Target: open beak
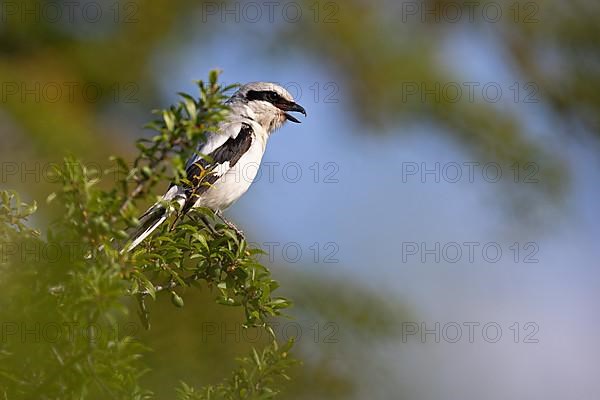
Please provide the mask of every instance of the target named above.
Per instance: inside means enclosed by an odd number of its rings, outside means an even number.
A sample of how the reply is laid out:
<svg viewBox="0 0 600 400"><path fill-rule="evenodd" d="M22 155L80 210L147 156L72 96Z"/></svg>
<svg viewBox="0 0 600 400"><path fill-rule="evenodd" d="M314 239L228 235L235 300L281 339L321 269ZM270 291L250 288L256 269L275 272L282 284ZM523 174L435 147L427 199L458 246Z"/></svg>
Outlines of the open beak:
<svg viewBox="0 0 600 400"><path fill-rule="evenodd" d="M288 113L291 112L297 112L301 113L305 116L307 115L306 111L303 107L296 103L290 102L290 103L278 106L281 110L285 111L285 117L290 121L296 123L298 123L302 122L300 121L295 117L292 115Z"/></svg>

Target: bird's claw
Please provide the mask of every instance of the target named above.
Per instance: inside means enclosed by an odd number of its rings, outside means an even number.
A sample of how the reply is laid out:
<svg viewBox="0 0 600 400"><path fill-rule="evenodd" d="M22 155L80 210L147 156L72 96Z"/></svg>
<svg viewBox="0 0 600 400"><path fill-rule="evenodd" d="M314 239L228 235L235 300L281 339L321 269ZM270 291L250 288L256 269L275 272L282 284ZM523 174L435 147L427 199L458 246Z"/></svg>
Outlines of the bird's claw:
<svg viewBox="0 0 600 400"><path fill-rule="evenodd" d="M229 228L236 232L239 238L243 239L241 240L246 240L245 236L242 230L241 230L234 224L225 218L220 210L216 210L218 211L215 211L215 215L220 218L223 223Z"/></svg>

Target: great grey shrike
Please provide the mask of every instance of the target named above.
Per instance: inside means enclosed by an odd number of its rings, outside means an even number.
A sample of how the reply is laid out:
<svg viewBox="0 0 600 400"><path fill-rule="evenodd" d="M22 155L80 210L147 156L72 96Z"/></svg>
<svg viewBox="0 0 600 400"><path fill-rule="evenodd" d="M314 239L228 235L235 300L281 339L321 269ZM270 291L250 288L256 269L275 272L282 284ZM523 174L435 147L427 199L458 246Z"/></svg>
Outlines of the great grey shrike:
<svg viewBox="0 0 600 400"><path fill-rule="evenodd" d="M252 82L242 86L226 103L230 109L228 116L219 126L217 132L207 132L205 141L200 144L195 153L186 163L187 184L172 184L161 200L148 209L140 218L139 226L129 239L129 244L124 251L131 251L146 238L171 215L172 208L169 204L176 201L179 205L178 218L196 207L206 207L211 209L228 225L237 230L233 225L223 218L221 212L238 200L249 188L256 175L270 135L288 121L301 122L289 113L298 112L306 115L305 109L294 101L293 97L286 89L274 83L262 82Z"/></svg>

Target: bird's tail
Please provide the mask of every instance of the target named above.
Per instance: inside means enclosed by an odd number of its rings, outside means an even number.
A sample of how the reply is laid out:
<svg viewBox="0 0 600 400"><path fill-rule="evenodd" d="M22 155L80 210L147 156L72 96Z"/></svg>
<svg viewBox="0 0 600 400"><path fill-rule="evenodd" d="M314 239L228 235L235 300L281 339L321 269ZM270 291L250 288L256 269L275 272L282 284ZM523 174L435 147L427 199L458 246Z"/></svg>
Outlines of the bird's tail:
<svg viewBox="0 0 600 400"><path fill-rule="evenodd" d="M159 202L156 203L151 207L139 218L140 223L136 231L131 234L128 241L129 244L121 250L121 253L130 252L135 248L143 241L167 219L173 212L175 210L172 205L172 201L178 203L180 207L185 203L186 197L181 192L178 186L172 185Z"/></svg>
<svg viewBox="0 0 600 400"><path fill-rule="evenodd" d="M129 240L129 245L124 248L121 252L127 252L131 251L136 247L144 240L166 220L169 214L166 206L158 202L145 212L140 218L140 224L136 231L131 234Z"/></svg>

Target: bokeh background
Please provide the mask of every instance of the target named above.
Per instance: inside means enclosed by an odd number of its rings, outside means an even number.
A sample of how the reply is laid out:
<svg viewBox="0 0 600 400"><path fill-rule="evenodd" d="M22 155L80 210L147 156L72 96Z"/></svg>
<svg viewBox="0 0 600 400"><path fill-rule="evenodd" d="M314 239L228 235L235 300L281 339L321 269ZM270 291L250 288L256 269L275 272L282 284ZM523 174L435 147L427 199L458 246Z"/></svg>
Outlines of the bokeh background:
<svg viewBox="0 0 600 400"><path fill-rule="evenodd" d="M598 156L600 127L600 4L595 1L315 1L152 1L2 1L0 13L0 145L3 187L17 188L28 199L42 200L53 190L48 167L70 153L93 165L103 165L111 153L132 158L135 138L151 134L140 127L152 118L150 110L175 102L177 91L194 92L194 80L205 79L210 68L222 69L222 82L277 81L289 89L309 113L302 125L286 126L271 139L259 180L227 214L247 232L249 240L270 251L261 261L268 263L295 305L291 319L280 320L280 336L297 338L296 354L305 365L295 369L283 399L507 399L592 399L598 397L600 250L600 160ZM136 328L135 335L155 350L145 358L150 368L144 383L162 399L170 398L179 379L198 386L219 381L233 368L232 360L262 339L241 331L239 311L213 305L210 293L187 292L185 309L176 311L166 299L153 305L153 329L148 332Z"/></svg>

